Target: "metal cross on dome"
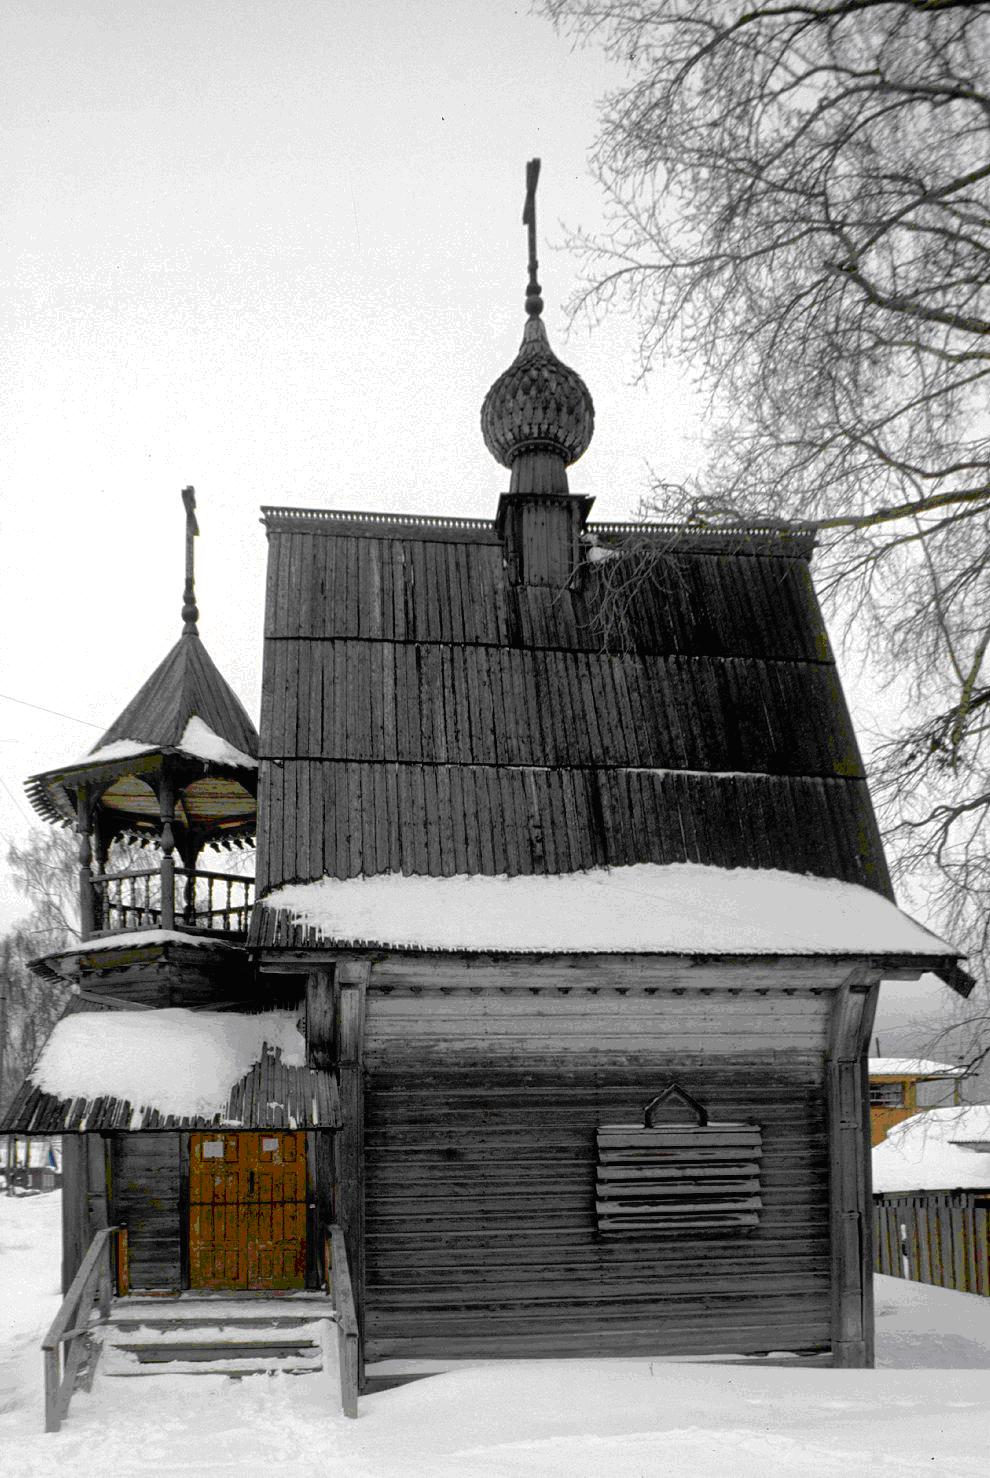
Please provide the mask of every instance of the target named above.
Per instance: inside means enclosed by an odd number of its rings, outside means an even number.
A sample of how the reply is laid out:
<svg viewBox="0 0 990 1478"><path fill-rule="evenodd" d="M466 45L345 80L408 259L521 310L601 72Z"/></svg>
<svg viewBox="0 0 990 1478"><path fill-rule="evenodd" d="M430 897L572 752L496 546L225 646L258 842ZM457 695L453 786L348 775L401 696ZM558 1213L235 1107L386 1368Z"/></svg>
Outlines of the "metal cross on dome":
<svg viewBox="0 0 990 1478"><path fill-rule="evenodd" d="M195 601L194 584L194 548L193 541L199 532L195 512L196 501L194 488L189 486L181 490L181 495L186 514L185 563L185 580L182 611L183 627L183 635L198 635L198 608Z"/></svg>
<svg viewBox="0 0 990 1478"><path fill-rule="evenodd" d="M526 311L532 318L542 314L543 304L540 285L537 279L538 263L536 249L536 218L535 199L541 161L538 157L526 162L526 195L522 220L528 228L529 270L529 278L527 286Z"/></svg>

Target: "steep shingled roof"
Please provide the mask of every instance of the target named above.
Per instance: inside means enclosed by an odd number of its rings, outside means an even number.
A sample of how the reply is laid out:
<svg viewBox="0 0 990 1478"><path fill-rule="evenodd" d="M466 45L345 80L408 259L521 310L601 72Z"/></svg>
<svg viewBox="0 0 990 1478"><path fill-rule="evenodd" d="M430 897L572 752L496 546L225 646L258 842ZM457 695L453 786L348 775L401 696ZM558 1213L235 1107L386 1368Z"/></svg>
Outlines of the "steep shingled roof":
<svg viewBox="0 0 990 1478"><path fill-rule="evenodd" d="M243 706L216 666L197 633L184 633L127 706L104 734L95 748L99 749L119 740L131 740L162 748L179 746L190 717L199 717L216 734L234 747L255 758L259 752L259 736Z"/></svg>
<svg viewBox="0 0 990 1478"><path fill-rule="evenodd" d="M144 746L151 752L182 750L190 720L197 719L227 746L254 761L259 753L259 736L249 716L195 632L184 633L126 707L86 757L28 778L26 792L36 812L49 822L70 819L75 815L70 783L90 766L110 760L111 746L119 746L124 760L124 745L132 745L136 757ZM242 770L249 767L239 762L229 767Z"/></svg>
<svg viewBox="0 0 990 1478"><path fill-rule="evenodd" d="M605 865L694 861L722 867L770 867L861 883L889 896L889 878L852 728L810 578L811 539L785 530L743 535L633 526L589 525L594 552L565 588L514 583L496 529L488 522L271 509L265 513L270 543L263 692L258 894L286 882L389 872L426 875L558 873ZM602 555L654 540L659 558L615 600L614 563ZM292 941L272 910L256 911L254 942Z"/></svg>

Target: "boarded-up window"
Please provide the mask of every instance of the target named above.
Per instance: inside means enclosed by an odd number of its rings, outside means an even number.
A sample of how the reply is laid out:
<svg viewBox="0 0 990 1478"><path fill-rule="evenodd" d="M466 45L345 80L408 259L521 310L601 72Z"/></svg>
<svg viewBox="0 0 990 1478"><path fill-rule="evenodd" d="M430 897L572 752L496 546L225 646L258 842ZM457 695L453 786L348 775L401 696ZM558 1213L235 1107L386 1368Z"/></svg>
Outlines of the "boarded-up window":
<svg viewBox="0 0 990 1478"><path fill-rule="evenodd" d="M642 1124L604 1125L597 1130L596 1206L599 1232L618 1235L722 1232L756 1227L762 1206L760 1188L761 1132L758 1126L742 1122L711 1121L702 1105L674 1084L647 1107ZM691 1109L698 1122L657 1122L659 1113L676 1099Z"/></svg>

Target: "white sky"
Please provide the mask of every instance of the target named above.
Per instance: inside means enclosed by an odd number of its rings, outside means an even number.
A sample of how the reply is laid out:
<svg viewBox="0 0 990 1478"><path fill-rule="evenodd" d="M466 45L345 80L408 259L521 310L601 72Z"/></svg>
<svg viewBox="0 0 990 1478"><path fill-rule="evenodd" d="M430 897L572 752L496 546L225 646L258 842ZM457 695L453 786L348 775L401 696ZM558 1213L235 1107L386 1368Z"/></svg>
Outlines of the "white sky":
<svg viewBox="0 0 990 1478"><path fill-rule="evenodd" d="M596 517L624 518L634 510L650 463L677 474L691 465L691 400L676 369L637 387L634 328L622 319L565 338L562 305L576 282L576 263L562 250L563 225L599 225L603 206L585 165L599 99L615 76L597 51L575 52L546 22L507 0L279 0L172 0L156 5L107 0L3 0L0 45L4 60L0 326L7 405L0 432L3 471L0 693L93 722L93 729L0 700L0 833L17 840L26 824L23 776L87 750L178 636L182 580L182 485L195 483L199 504L197 583L203 638L255 717L258 709L265 546L257 509L266 502L491 516L507 476L483 448L478 411L488 386L513 358L523 331L526 245L521 216L526 158L543 158L539 203L541 275L552 343L589 381L599 424L591 451L571 475L573 489L597 496ZM0 895L0 927L20 907Z"/></svg>
<svg viewBox="0 0 990 1478"><path fill-rule="evenodd" d="M0 699L0 858L33 817L22 790L24 776L87 751L178 637L183 571L181 486L194 482L198 498L197 584L202 632L213 657L257 718L266 548L257 509L267 503L492 516L507 476L483 448L478 415L487 387L515 356L524 323L526 242L521 220L526 159L543 159L538 205L541 276L551 343L587 380L597 407L593 447L571 473L572 490L596 496L595 518L630 517L647 482L647 465L677 478L698 462L699 407L676 365L636 385L635 326L618 316L565 337L562 305L578 280L561 225L599 227L605 206L586 166L600 97L621 78L596 50L575 51L546 22L510 0L216 0L4 0L0 13L3 220L0 229L0 351L7 404L0 426L3 477L0 693L90 722L91 728ZM24 910L0 868L0 929Z"/></svg>

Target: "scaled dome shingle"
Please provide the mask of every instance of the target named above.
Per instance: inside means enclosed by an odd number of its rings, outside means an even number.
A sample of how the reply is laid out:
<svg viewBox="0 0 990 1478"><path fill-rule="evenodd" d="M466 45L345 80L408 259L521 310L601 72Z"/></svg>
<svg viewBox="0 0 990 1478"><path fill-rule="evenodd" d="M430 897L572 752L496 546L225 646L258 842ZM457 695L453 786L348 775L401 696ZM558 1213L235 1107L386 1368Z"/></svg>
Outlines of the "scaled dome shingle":
<svg viewBox="0 0 990 1478"><path fill-rule="evenodd" d="M499 463L509 468L523 451L553 451L567 466L577 460L589 447L594 427L594 407L589 391L578 374L560 361L551 349L541 318L531 317L526 325L519 353L508 369L495 381L485 398L481 413L482 433L488 450Z"/></svg>

